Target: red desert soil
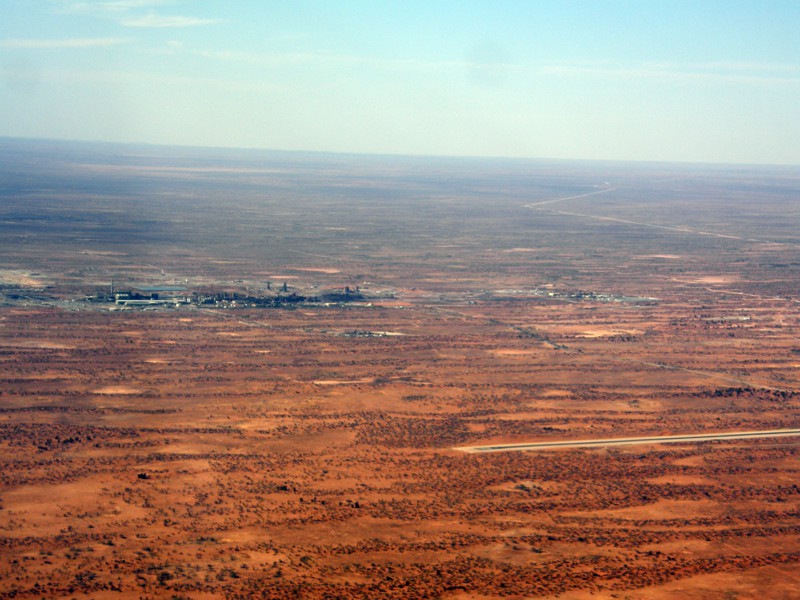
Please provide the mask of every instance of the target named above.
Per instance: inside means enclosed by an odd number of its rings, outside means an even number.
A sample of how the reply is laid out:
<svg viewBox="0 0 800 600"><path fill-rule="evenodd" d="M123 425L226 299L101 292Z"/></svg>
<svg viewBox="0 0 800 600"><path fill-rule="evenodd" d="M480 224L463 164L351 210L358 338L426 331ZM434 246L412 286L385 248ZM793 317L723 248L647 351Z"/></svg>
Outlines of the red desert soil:
<svg viewBox="0 0 800 600"><path fill-rule="evenodd" d="M429 335L331 338L321 320L352 330L387 330L397 310L374 307L360 310L237 312L236 321L203 311L181 321L172 313L16 312L1 309L5 335L23 336L47 329L58 348L16 343L2 355L6 382L0 419L3 493L0 517L4 593L25 597L122 597L217 594L289 597L301 585L304 597L556 597L679 597L682 580L691 582L694 597L714 598L715 585L743 598L765 572L784 590L797 590L798 534L797 442L762 440L473 456L451 450L465 444L733 430L746 418L751 429L777 427L775 393L756 389L720 394L710 378L674 378L674 372L631 359L614 363L618 380L649 382L621 391L610 383L578 384L587 368L602 373L606 365L589 360L602 338L581 339L582 353L543 348L538 340L508 337L508 325L463 318L468 309L449 315L418 313L414 318ZM782 413L797 406L793 397L779 400ZM666 409L648 410L653 393ZM653 309L650 328L664 327ZM49 378L39 376L45 358Z"/></svg>
<svg viewBox="0 0 800 600"><path fill-rule="evenodd" d="M800 598L800 439L789 438L471 454L454 450L462 446L767 430L800 427L799 213L797 172L775 169L592 164L312 156L201 151L139 149L135 155L109 158L107 147L81 146L78 157L40 154L17 146L0 155L0 176L9 176L0 198L0 597L86 599L527 599L786 600ZM174 285L193 302L124 308L107 291ZM356 288L364 299L340 298Z"/></svg>

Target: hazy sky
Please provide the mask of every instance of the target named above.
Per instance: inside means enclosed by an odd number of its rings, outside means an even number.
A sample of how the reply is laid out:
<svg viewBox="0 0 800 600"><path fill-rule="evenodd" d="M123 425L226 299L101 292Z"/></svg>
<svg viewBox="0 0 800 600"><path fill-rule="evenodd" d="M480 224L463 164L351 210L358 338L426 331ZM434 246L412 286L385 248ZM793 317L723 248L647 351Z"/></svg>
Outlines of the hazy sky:
<svg viewBox="0 0 800 600"><path fill-rule="evenodd" d="M425 1L265 0L0 0L0 135L12 136L346 152L800 164L800 1L614 0Z"/></svg>

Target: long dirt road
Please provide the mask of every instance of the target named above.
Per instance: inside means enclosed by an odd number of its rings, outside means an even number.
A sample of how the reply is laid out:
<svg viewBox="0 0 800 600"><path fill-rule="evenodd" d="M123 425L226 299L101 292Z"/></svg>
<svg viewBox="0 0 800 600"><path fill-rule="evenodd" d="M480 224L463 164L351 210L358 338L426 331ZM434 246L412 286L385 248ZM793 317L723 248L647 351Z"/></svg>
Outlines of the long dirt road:
<svg viewBox="0 0 800 600"><path fill-rule="evenodd" d="M577 440L554 442L541 442L459 447L453 449L469 453L480 453L514 451L548 450L562 448L601 447L642 444L685 443L693 443L709 441L719 441L783 437L800 436L800 429L781 429L778 430L681 435L587 440Z"/></svg>

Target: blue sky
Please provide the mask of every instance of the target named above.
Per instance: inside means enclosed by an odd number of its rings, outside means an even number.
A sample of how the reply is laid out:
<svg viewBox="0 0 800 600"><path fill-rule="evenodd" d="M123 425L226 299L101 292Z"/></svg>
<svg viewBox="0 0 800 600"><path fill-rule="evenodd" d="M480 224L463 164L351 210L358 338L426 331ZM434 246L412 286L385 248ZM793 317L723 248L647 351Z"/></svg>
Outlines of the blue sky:
<svg viewBox="0 0 800 600"><path fill-rule="evenodd" d="M800 1L535 1L389 1L0 0L0 135L148 143L370 153L711 162L800 164Z"/></svg>

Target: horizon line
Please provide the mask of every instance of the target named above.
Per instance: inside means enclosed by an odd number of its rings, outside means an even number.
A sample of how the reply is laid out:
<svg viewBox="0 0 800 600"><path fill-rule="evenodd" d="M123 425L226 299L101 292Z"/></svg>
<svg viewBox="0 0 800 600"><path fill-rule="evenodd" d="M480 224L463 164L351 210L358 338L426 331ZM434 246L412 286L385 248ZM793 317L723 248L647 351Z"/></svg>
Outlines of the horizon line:
<svg viewBox="0 0 800 600"><path fill-rule="evenodd" d="M289 149L249 146L223 145L203 145L139 141L95 140L84 139L26 136L0 134L0 140L11 140L25 142L45 142L82 145L92 144L125 147L143 146L147 147L217 151L237 151L294 154L310 154L319 155L388 158L417 159L523 161L544 162L606 163L619 164L705 166L710 167L783 168L800 168L800 163L700 161L669 159L586 158L576 157L571 158L538 156L528 156L453 154L417 154L397 152L379 152L299 149Z"/></svg>

